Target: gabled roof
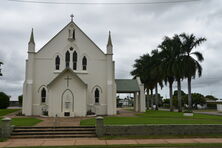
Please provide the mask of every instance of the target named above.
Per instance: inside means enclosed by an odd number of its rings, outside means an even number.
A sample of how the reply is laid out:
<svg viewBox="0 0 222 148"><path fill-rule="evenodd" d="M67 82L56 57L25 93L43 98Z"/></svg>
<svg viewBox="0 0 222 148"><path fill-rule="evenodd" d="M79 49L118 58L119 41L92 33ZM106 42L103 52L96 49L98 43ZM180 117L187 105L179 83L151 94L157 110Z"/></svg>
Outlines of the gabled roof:
<svg viewBox="0 0 222 148"><path fill-rule="evenodd" d="M140 91L139 86L139 85L136 79L116 79L115 82L116 80L117 92L118 93L125 93L138 92Z"/></svg>
<svg viewBox="0 0 222 148"><path fill-rule="evenodd" d="M52 38L39 50L38 49L37 54L39 52L48 44L57 36L68 26L71 24L74 24L86 37L98 48L100 52L102 52L105 56L105 53L95 44L96 43L92 41L82 30L83 29L81 29L72 21L69 23L60 31Z"/></svg>
<svg viewBox="0 0 222 148"><path fill-rule="evenodd" d="M49 82L47 86L49 86L55 82L60 76L67 72L69 72L76 77L85 85L88 85L74 72L73 71L73 70L69 68L64 69L59 75L58 75L52 80Z"/></svg>

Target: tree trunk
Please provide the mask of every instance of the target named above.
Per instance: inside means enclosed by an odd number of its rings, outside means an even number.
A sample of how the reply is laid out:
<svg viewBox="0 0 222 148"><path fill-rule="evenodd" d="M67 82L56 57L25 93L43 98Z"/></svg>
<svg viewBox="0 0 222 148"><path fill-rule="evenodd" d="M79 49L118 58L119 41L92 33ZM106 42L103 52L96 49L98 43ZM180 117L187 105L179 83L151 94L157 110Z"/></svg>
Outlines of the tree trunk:
<svg viewBox="0 0 222 148"><path fill-rule="evenodd" d="M181 82L180 78L178 79L177 80L178 94L178 112L182 112L182 104L181 91Z"/></svg>
<svg viewBox="0 0 222 148"><path fill-rule="evenodd" d="M149 99L150 101L149 96L149 89L145 89L147 90L146 101L147 110L149 110Z"/></svg>
<svg viewBox="0 0 222 148"><path fill-rule="evenodd" d="M155 89L155 106L156 104L155 110L158 110L158 101L159 103L158 94L158 84L156 84Z"/></svg>
<svg viewBox="0 0 222 148"><path fill-rule="evenodd" d="M173 112L174 111L173 106L173 88L172 87L173 83L171 82L169 82L169 89L170 103L170 111Z"/></svg>
<svg viewBox="0 0 222 148"><path fill-rule="evenodd" d="M189 105L188 109L191 110L192 110L192 102L191 89L191 77L188 77L188 107Z"/></svg>
<svg viewBox="0 0 222 148"><path fill-rule="evenodd" d="M153 89L151 89L151 98L150 96L151 104L151 108L153 111Z"/></svg>

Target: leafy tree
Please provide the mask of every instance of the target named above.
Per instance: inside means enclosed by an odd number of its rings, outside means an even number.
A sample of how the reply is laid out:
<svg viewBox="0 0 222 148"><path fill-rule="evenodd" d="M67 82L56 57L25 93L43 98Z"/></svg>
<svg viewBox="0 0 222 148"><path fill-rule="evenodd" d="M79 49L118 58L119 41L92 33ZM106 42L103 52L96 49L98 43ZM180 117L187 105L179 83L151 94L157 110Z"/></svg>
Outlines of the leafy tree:
<svg viewBox="0 0 222 148"><path fill-rule="evenodd" d="M0 92L0 109L6 109L9 105L9 101L10 97L3 92Z"/></svg>
<svg viewBox="0 0 222 148"><path fill-rule="evenodd" d="M175 90L173 96L173 104L175 107L179 109L178 96L178 90ZM185 92L181 90L180 94L181 92L181 108L184 106L186 97L188 96L186 95L188 94L184 93Z"/></svg>
<svg viewBox="0 0 222 148"><path fill-rule="evenodd" d="M184 54L182 58L183 58L183 66L185 70L184 69L184 74L188 81L188 100L189 110L193 109L192 108L192 103L191 86L191 79L194 78L195 78L197 72L199 77L202 75L202 68L199 62L202 62L204 59L202 53L201 53L197 51L193 51L194 47L195 48L205 41L207 40L204 38L196 38L193 34L189 35L184 33L180 35L182 42L182 49Z"/></svg>
<svg viewBox="0 0 222 148"><path fill-rule="evenodd" d="M198 93L193 93L191 94L192 100L192 107L193 105L196 110L197 108L198 103L199 105L203 105L206 104L206 99L202 94ZM187 94L184 101L185 104L188 104L189 101L188 96Z"/></svg>
<svg viewBox="0 0 222 148"><path fill-rule="evenodd" d="M204 97L208 100L217 100L219 99L211 95L208 95Z"/></svg>

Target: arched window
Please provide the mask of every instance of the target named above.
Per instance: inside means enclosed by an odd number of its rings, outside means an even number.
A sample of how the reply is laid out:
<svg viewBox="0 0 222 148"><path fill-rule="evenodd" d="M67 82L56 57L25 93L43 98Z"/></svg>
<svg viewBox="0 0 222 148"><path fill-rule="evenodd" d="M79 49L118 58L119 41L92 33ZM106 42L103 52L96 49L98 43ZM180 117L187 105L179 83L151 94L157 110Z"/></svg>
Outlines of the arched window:
<svg viewBox="0 0 222 148"><path fill-rule="evenodd" d="M73 53L73 70L77 70L77 52L75 50Z"/></svg>
<svg viewBox="0 0 222 148"><path fill-rule="evenodd" d="M85 56L84 56L82 60L82 68L83 70L87 70L87 60Z"/></svg>
<svg viewBox="0 0 222 148"><path fill-rule="evenodd" d="M73 35L72 33L73 36L72 37L75 41L75 29L73 29Z"/></svg>
<svg viewBox="0 0 222 148"><path fill-rule="evenodd" d="M65 55L65 58L66 68L68 68L70 63L70 54L68 50Z"/></svg>
<svg viewBox="0 0 222 148"><path fill-rule="evenodd" d="M56 70L59 70L60 68L60 57L57 55L55 59L55 66Z"/></svg>
<svg viewBox="0 0 222 148"><path fill-rule="evenodd" d="M46 102L46 91L44 87L41 92L41 102L44 103Z"/></svg>
<svg viewBox="0 0 222 148"><path fill-rule="evenodd" d="M98 89L99 88L96 88L95 93L95 103L99 103L100 93Z"/></svg>

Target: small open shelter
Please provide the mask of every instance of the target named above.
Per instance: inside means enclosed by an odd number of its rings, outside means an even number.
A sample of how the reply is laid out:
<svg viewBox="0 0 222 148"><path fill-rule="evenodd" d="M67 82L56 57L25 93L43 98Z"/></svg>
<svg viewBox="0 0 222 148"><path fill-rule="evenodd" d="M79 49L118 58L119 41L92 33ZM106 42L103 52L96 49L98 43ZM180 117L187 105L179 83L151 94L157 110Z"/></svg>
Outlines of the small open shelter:
<svg viewBox="0 0 222 148"><path fill-rule="evenodd" d="M144 112L146 111L145 100L144 85L141 81L139 77L135 78L137 79L116 79L117 93L133 93L134 95L134 110L138 112Z"/></svg>

